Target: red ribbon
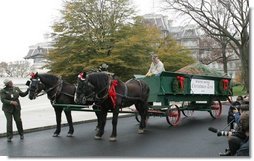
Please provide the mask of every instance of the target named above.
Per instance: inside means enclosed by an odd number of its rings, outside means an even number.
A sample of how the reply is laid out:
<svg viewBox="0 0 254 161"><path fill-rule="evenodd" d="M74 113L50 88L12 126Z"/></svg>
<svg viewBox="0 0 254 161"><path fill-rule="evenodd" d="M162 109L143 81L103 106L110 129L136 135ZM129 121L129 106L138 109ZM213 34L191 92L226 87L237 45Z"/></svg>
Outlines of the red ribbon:
<svg viewBox="0 0 254 161"><path fill-rule="evenodd" d="M223 81L223 89L226 90L228 89L229 80L225 79L221 80Z"/></svg>
<svg viewBox="0 0 254 161"><path fill-rule="evenodd" d="M36 75L36 74L32 72L33 73L30 73L31 78L34 79L35 79Z"/></svg>
<svg viewBox="0 0 254 161"><path fill-rule="evenodd" d="M177 76L177 79L180 83L181 90L182 89L184 88L184 80L185 78L181 76Z"/></svg>
<svg viewBox="0 0 254 161"><path fill-rule="evenodd" d="M82 71L78 76L78 78L82 79L80 80L85 80L84 73Z"/></svg>
<svg viewBox="0 0 254 161"><path fill-rule="evenodd" d="M111 83L111 85L108 92L110 98L112 102L114 109L116 105L117 96L115 88L118 84L118 81L117 80L113 80Z"/></svg>

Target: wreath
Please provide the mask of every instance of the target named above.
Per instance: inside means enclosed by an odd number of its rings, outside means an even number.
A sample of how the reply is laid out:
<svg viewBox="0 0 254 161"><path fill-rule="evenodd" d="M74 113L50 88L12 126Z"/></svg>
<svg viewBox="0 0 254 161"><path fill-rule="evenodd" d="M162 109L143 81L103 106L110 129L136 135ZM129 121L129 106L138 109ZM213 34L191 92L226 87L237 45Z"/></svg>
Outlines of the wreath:
<svg viewBox="0 0 254 161"><path fill-rule="evenodd" d="M186 79L182 76L178 76L172 80L172 91L175 93L183 93L184 91L184 81Z"/></svg>

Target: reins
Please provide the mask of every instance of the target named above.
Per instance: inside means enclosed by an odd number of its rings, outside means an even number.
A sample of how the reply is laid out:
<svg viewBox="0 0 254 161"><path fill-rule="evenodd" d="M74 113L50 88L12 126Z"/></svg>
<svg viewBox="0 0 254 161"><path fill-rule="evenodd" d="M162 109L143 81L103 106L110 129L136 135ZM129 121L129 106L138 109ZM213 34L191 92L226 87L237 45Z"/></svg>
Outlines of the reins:
<svg viewBox="0 0 254 161"><path fill-rule="evenodd" d="M39 97L44 95L53 90L61 84L64 82L62 80L61 82L50 88L46 90L44 90L44 92L40 94L36 95L36 97ZM61 79L60 77L59 79ZM57 92L57 91L56 90L56 92Z"/></svg>
<svg viewBox="0 0 254 161"><path fill-rule="evenodd" d="M63 94L70 97L74 97L75 96L64 92L62 92L62 85L64 81L60 78L62 77L58 77L58 82L60 83L58 83L52 87L49 88L45 90L43 90L44 92L40 94L37 94L36 97L38 97L42 96L46 94L48 94L48 92L50 92L57 88L56 92L52 95L49 99L54 102L55 101L56 101L57 96L62 93ZM58 90L59 85L60 87Z"/></svg>
<svg viewBox="0 0 254 161"><path fill-rule="evenodd" d="M106 98L108 95L107 91L106 94L104 96L100 97L97 96L104 91L107 87L108 86L105 87L98 92L96 93L97 92L92 92L90 95L86 96L86 100L88 98L93 98L94 97L98 100L102 100ZM95 101L96 101L96 100L95 99Z"/></svg>

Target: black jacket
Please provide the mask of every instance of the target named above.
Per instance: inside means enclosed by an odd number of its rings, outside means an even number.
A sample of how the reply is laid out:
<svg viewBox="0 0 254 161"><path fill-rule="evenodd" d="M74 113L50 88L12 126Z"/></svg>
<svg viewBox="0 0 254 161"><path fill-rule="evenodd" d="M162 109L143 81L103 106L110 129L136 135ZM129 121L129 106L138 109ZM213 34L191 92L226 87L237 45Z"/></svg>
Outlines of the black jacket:
<svg viewBox="0 0 254 161"><path fill-rule="evenodd" d="M2 105L2 110L5 112L13 112L14 108L16 108L16 110L21 110L20 102L19 100L19 96L24 97L28 94L28 89L26 92L22 92L18 87L7 87L3 88L0 92L1 100L3 104ZM10 103L12 101L16 101L18 104L19 105L15 107L15 106Z"/></svg>

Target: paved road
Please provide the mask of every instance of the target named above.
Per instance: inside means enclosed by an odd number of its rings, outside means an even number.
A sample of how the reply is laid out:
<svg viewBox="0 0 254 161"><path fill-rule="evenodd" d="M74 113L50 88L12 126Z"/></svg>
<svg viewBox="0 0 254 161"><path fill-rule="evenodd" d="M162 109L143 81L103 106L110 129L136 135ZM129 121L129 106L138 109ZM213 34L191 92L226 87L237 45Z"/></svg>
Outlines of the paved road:
<svg viewBox="0 0 254 161"><path fill-rule="evenodd" d="M229 107L224 105L222 117L219 119L213 120L207 112L195 112L194 117L188 118L183 118L180 127L169 127L166 122L165 118L155 117L150 118L147 129L144 135L137 134L138 125L134 117L127 117L119 119L118 125L118 138L117 142L109 142L109 136L111 132L111 121L108 119L105 133L103 139L99 141L93 139L94 134L95 122L92 122L75 125L75 136L70 138L65 136L67 132L67 128L63 128L62 131L61 136L57 138L52 138L53 129L46 130L35 132L25 134L25 138L22 142L18 136L14 136L12 143L7 143L6 138L0 138L0 155L15 157L35 157L33 156L56 157L97 157L138 158L140 157L145 158L163 158L168 157L172 158L183 157L202 157L200 158L218 157L218 153L224 150L227 145L226 138L219 137L207 130L210 126L219 128L223 128L226 124L226 112Z"/></svg>

